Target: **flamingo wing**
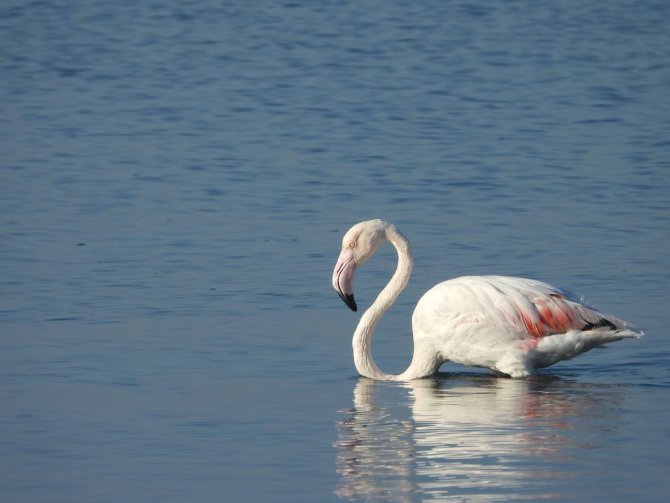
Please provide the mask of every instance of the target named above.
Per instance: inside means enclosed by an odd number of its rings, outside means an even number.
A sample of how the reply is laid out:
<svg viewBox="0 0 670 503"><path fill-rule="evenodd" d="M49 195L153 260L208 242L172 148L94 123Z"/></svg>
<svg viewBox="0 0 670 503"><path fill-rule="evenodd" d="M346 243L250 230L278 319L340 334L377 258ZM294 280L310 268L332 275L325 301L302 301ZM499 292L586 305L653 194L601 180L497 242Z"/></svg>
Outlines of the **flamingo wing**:
<svg viewBox="0 0 670 503"><path fill-rule="evenodd" d="M498 314L505 317L520 332L524 332L530 336L536 338L565 333L574 330L588 331L598 328L604 328L615 330L626 328L623 321L600 312L593 308L573 298L564 292L550 285L534 280L529 280L521 278L512 278L498 277L490 280L499 288L500 294L509 298L505 310Z"/></svg>
<svg viewBox="0 0 670 503"><path fill-rule="evenodd" d="M556 334L562 334L573 330L584 331L603 329L612 331L629 330L631 326L622 320L599 311L574 298L563 291L544 282L522 278L499 276L458 277L454 282L462 284L472 292L471 296L479 300L469 306L480 312L487 323L502 328L512 328L514 332L535 338L540 338Z"/></svg>

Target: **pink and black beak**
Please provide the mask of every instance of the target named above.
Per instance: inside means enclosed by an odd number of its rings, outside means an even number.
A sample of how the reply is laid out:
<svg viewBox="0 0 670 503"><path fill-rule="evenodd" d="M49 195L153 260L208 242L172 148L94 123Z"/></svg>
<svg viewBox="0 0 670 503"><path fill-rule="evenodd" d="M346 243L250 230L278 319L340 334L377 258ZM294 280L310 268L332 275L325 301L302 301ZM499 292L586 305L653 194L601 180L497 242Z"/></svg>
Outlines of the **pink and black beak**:
<svg viewBox="0 0 670 503"><path fill-rule="evenodd" d="M357 311L357 305L354 299L353 288L353 279L356 266L353 250L349 248L344 248L341 253L338 259L333 272L332 281L333 286L346 305L353 311Z"/></svg>

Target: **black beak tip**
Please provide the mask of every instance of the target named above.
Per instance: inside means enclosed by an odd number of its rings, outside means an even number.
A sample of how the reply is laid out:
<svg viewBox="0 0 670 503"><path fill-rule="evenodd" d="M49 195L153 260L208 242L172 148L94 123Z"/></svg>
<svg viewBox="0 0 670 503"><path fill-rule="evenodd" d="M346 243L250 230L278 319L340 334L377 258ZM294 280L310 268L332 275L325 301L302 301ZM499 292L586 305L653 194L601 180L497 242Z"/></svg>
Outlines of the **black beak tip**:
<svg viewBox="0 0 670 503"><path fill-rule="evenodd" d="M352 311L356 312L357 310L357 305L355 301L354 296L353 294L343 294L339 292L338 292L342 300L343 300L347 307L349 307Z"/></svg>

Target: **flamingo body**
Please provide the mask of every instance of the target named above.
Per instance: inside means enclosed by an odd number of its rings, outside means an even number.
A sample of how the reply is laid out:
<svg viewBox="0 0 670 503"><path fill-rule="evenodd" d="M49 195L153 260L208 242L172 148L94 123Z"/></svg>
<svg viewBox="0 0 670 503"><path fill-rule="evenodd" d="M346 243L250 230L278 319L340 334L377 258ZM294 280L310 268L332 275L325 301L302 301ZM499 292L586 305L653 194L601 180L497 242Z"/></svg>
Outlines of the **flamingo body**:
<svg viewBox="0 0 670 503"><path fill-rule="evenodd" d="M466 276L438 283L419 300L412 317L414 353L409 369L398 375L385 374L377 367L371 355L371 340L376 324L407 284L413 264L408 240L392 225L378 219L357 224L346 233L333 276L333 285L344 302L353 310L358 309L353 294L354 269L368 260L383 243L390 241L398 251L398 266L392 278L361 318L353 337L354 360L359 373L370 378L386 380L407 380L429 376L437 372L443 363L450 361L472 366L488 368L497 373L513 377L526 377L535 371L607 343L643 335L626 322L588 306L549 284L530 279L501 276Z"/></svg>
<svg viewBox="0 0 670 503"><path fill-rule="evenodd" d="M433 357L440 364L449 361L472 366L484 367L512 377L524 377L532 374L535 369L547 367L559 361L568 359L605 343L640 335L630 330L626 323L610 315L604 314L570 297L562 291L543 282L523 278L499 276L467 276L446 281L435 286L420 299L411 319L416 347L425 354L433 351Z"/></svg>

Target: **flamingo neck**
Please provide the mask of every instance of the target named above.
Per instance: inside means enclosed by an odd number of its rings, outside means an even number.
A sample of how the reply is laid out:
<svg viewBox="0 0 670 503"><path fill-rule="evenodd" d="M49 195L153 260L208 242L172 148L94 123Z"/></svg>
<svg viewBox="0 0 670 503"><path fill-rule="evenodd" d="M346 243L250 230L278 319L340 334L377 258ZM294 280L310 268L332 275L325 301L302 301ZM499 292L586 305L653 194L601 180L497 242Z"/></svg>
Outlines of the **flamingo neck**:
<svg viewBox="0 0 670 503"><path fill-rule="evenodd" d="M357 371L362 375L369 378L379 380L406 380L422 376L415 375L412 364L404 373L399 375L385 374L375 363L371 353L371 343L376 325L383 315L394 303L407 284L412 271L413 263L409 242L401 233L391 226L386 232L388 240L393 244L398 254L398 262L396 270L389 282L379 294L374 302L363 314L354 334L352 343L354 352L354 360Z"/></svg>

